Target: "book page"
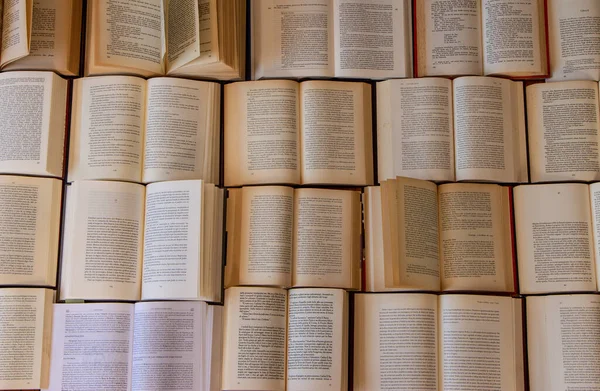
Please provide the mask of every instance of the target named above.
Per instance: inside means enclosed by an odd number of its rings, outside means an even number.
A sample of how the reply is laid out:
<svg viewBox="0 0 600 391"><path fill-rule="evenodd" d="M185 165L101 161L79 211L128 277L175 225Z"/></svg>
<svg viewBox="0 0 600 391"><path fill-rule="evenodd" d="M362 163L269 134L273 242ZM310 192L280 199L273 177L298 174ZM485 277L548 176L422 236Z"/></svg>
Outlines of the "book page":
<svg viewBox="0 0 600 391"><path fill-rule="evenodd" d="M208 136L219 137L212 130L214 117L213 112L220 109L214 106L215 89L219 90L220 86L208 82L171 78L154 78L149 80L146 98L146 110L144 144L143 179L144 183L166 180L203 179L209 163L207 158L212 147L212 140Z"/></svg>
<svg viewBox="0 0 600 391"><path fill-rule="evenodd" d="M335 287L349 289L359 289L359 274L361 258L360 234L361 230L360 195L359 191L321 189L296 189L294 203L294 248L292 280L293 286Z"/></svg>
<svg viewBox="0 0 600 391"><path fill-rule="evenodd" d="M599 151L600 133L598 89L598 83L591 81L570 81L566 82L535 84L527 87L527 94L529 149L531 165L531 178L533 182L548 181L592 181L600 179L600 156Z"/></svg>
<svg viewBox="0 0 600 391"><path fill-rule="evenodd" d="M330 390L343 391L347 390L347 353L348 295L344 290L332 289L305 288L289 290L288 316L287 357L287 382L286 390L290 391L319 390Z"/></svg>
<svg viewBox="0 0 600 391"><path fill-rule="evenodd" d="M516 182L527 181L527 174L524 108L522 83L504 79L485 77L465 77L454 80L454 125L456 173L456 180L480 180L498 182Z"/></svg>
<svg viewBox="0 0 600 391"><path fill-rule="evenodd" d="M165 69L163 61L165 52L164 37L164 13L162 0L138 0L134 2L126 0L107 0L94 3L93 12L97 28L93 32L96 42L94 46L95 51L94 56L97 65L116 67L120 69L131 68L130 72L136 73L138 68L142 73L159 74L165 74Z"/></svg>
<svg viewBox="0 0 600 391"><path fill-rule="evenodd" d="M300 166L299 86L295 81L275 81L245 82L229 84L224 87L225 95L224 108L224 166L225 186L238 186L250 184L282 183L300 184Z"/></svg>
<svg viewBox="0 0 600 391"><path fill-rule="evenodd" d="M546 53L545 27L539 25L545 21L543 17L544 9L539 7L544 1L534 0L482 0L483 57L484 61L484 71L486 75L503 73L516 75L541 74L545 73Z"/></svg>
<svg viewBox="0 0 600 391"><path fill-rule="evenodd" d="M582 294L578 295L560 295L536 297L527 297L526 301L527 315L528 347L530 391L555 391L585 389L591 390L600 388L600 344L596 336L600 334L600 299L598 295Z"/></svg>
<svg viewBox="0 0 600 391"><path fill-rule="evenodd" d="M0 237L0 285L41 285L56 286L56 278L60 225L62 194L62 182L58 179L11 176L0 176Z"/></svg>
<svg viewBox="0 0 600 391"><path fill-rule="evenodd" d="M202 231L207 228L203 226L203 183L199 181L169 181L149 184L146 189L146 194L143 260L142 277L142 299L197 299L200 281L200 254L202 249L210 244L202 242Z"/></svg>
<svg viewBox="0 0 600 391"><path fill-rule="evenodd" d="M600 4L595 0L572 0L568 2L561 0L548 0L548 31L550 50L551 74L551 81L568 80L600 80Z"/></svg>
<svg viewBox="0 0 600 391"><path fill-rule="evenodd" d="M10 0L3 3L2 22L2 44L0 52L1 61L0 66L3 66L11 62L29 55L30 46L33 0Z"/></svg>
<svg viewBox="0 0 600 391"><path fill-rule="evenodd" d="M512 259L510 208L508 204L508 189L492 184L460 184L441 184L438 189L439 205L441 273L442 290L508 291L514 291Z"/></svg>
<svg viewBox="0 0 600 391"><path fill-rule="evenodd" d="M468 75L481 75L483 71L481 19L481 0L423 0L416 3L415 11L417 63L418 67L417 76Z"/></svg>
<svg viewBox="0 0 600 391"><path fill-rule="evenodd" d="M142 260L142 244L144 221L144 209L145 189L142 185L120 182L98 181L80 181L73 184L69 196L69 203L73 203L72 216L73 214L72 238L63 260L63 276L62 281L64 293L60 299L113 300L139 300L140 295ZM66 272L69 278L64 278Z"/></svg>
<svg viewBox="0 0 600 391"><path fill-rule="evenodd" d="M417 78L419 79L389 80L377 84L377 127L378 177L379 181L402 176L435 181L454 181L454 148L453 125L452 83L449 79L435 78Z"/></svg>
<svg viewBox="0 0 600 391"><path fill-rule="evenodd" d="M284 289L274 288L246 287L235 287L225 290L225 316L223 357L222 390L261 390L284 391L286 380L286 333L287 293Z"/></svg>
<svg viewBox="0 0 600 391"><path fill-rule="evenodd" d="M290 187L276 186L264 186L262 187L243 187L242 192L242 205L239 217L240 221L239 262L239 285L270 285L288 287L292 285L292 274L294 203L294 189Z"/></svg>
<svg viewBox="0 0 600 391"><path fill-rule="evenodd" d="M112 179L136 182L141 182L142 165L145 99L146 91L146 81L142 78L127 76L103 76L99 77L77 79L74 84L73 115L71 130L69 170L68 180L95 179Z"/></svg>
<svg viewBox="0 0 600 391"><path fill-rule="evenodd" d="M412 54L411 7L409 1L383 0L335 0L333 8L335 60L335 77L375 78L398 77L412 77Z"/></svg>
<svg viewBox="0 0 600 391"><path fill-rule="evenodd" d="M430 294L357 294L355 298L354 325L354 356L353 383L355 391L392 390L407 390L438 391L438 303L437 296Z"/></svg>
<svg viewBox="0 0 600 391"><path fill-rule="evenodd" d="M582 184L551 184L517 186L514 191L515 213L515 223L518 257L520 292L525 294L572 291L593 291L597 289L592 230L592 219L590 211L590 197L588 185Z"/></svg>
<svg viewBox="0 0 600 391"><path fill-rule="evenodd" d="M521 307L521 300L508 297L469 295L441 295L439 299L440 315L440 365L441 369L440 390L496 390L517 391L524 389L522 352L523 348L521 336L522 332Z"/></svg>
<svg viewBox="0 0 600 391"><path fill-rule="evenodd" d="M167 16L166 25L166 41L167 45L166 52L167 63L166 70L175 69L190 62L200 55L200 31L199 27L200 19L200 9L204 4L209 5L209 0L171 0L164 3L167 4L165 12Z"/></svg>
<svg viewBox="0 0 600 391"><path fill-rule="evenodd" d="M1 322L0 333L0 363L0 389L6 390L15 389L31 389L46 388L48 384L48 371L50 355L50 343L52 331L52 308L53 294L51 290L35 288L2 288L0 292L0 318Z"/></svg>
<svg viewBox="0 0 600 391"><path fill-rule="evenodd" d="M203 353L207 347L203 346L203 338L205 319L205 315L207 304L203 302L147 302L135 304L135 310L132 358L132 391L158 390L199 390L203 381L202 374Z"/></svg>
<svg viewBox="0 0 600 391"><path fill-rule="evenodd" d="M256 78L293 77L334 77L334 69L333 2L328 0L256 0L252 2L254 21L253 25L254 33L254 65Z"/></svg>
<svg viewBox="0 0 600 391"><path fill-rule="evenodd" d="M52 349L49 391L60 391L70 389L89 390L91 385L95 389L108 389L116 391L129 391L131 387L131 357L133 350L134 305L119 303L88 303L86 304L54 304L52 343Z"/></svg>
<svg viewBox="0 0 600 391"><path fill-rule="evenodd" d="M365 185L372 184L373 178L371 103L371 85L363 83L325 81L308 81L300 84L301 108L302 184L326 184Z"/></svg>
<svg viewBox="0 0 600 391"><path fill-rule="evenodd" d="M592 220L593 228L593 235L594 251L596 262L600 259L600 184L593 183L589 185L589 197L591 205ZM600 281L600 268L596 263L596 281Z"/></svg>

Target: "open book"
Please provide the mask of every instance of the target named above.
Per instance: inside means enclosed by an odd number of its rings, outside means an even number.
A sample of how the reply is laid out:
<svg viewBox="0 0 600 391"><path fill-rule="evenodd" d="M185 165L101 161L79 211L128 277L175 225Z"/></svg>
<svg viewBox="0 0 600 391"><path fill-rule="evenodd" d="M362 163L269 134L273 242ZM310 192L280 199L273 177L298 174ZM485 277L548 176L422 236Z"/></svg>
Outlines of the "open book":
<svg viewBox="0 0 600 391"><path fill-rule="evenodd" d="M516 187L514 191L516 239L517 243L520 292L524 294L587 291L597 291L600 268L597 263L600 258L600 182L591 185L570 183L566 184L526 185Z"/></svg>
<svg viewBox="0 0 600 391"><path fill-rule="evenodd" d="M369 78L412 77L412 17L411 0L252 0L252 42L254 78L295 77L326 77Z"/></svg>
<svg viewBox="0 0 600 391"><path fill-rule="evenodd" d="M486 291L515 292L516 276L513 254L510 188L492 184L468 184L456 183L437 186L431 182L408 178L399 178L382 182L381 187L366 187L364 199L366 291L428 290L433 291Z"/></svg>
<svg viewBox="0 0 600 391"><path fill-rule="evenodd" d="M242 79L245 72L246 0L137 0L104 0L91 2L88 6L86 44L85 75L112 74L134 74L146 77L166 74L227 80L234 79Z"/></svg>
<svg viewBox="0 0 600 391"><path fill-rule="evenodd" d="M210 183L219 182L220 144L220 85L216 83L172 78L155 78L147 80L130 76L104 76L78 79L74 81L73 108L71 127L68 181L85 179L104 180L117 180L148 183L169 180L202 179Z"/></svg>
<svg viewBox="0 0 600 391"><path fill-rule="evenodd" d="M11 285L56 286L56 281L61 215L62 191L62 181L57 179L13 176L7 176L1 175L0 183L0 285Z"/></svg>
<svg viewBox="0 0 600 391"><path fill-rule="evenodd" d="M49 386L47 390L53 391L90 389L122 391L167 390L220 391L222 328L222 307L199 302L149 302L132 304L120 303L54 304L52 351Z"/></svg>
<svg viewBox="0 0 600 391"><path fill-rule="evenodd" d="M2 49L0 55L2 70L51 70L67 76L75 76L79 75L81 30L82 24L82 0L3 0L2 5L4 9L2 16Z"/></svg>
<svg viewBox="0 0 600 391"><path fill-rule="evenodd" d="M596 0L548 0L548 34L550 50L551 76L551 81L568 80L600 80L600 3Z"/></svg>
<svg viewBox="0 0 600 391"><path fill-rule="evenodd" d="M598 96L598 83L594 81L566 81L564 82L534 84L527 87L527 103L529 150L532 182L553 181L600 181L600 104Z"/></svg>
<svg viewBox="0 0 600 391"><path fill-rule="evenodd" d="M253 184L340 184L361 186L373 184L372 116L371 85L360 82L313 81L298 82L287 80L255 81L226 84L224 92L224 167L225 187Z"/></svg>
<svg viewBox="0 0 600 391"><path fill-rule="evenodd" d="M394 179L397 175L437 181L454 181L469 180L503 182L528 182L523 83L504 79L487 77L462 77L456 79L430 78L382 81L377 84L377 128L378 180Z"/></svg>
<svg viewBox="0 0 600 391"><path fill-rule="evenodd" d="M221 301L223 220L224 200L223 190L201 181L186 181L160 182L146 186L131 183L103 181L77 181L67 188L67 194L63 243L60 296L61 300L77 299L90 300L194 300Z"/></svg>
<svg viewBox="0 0 600 391"><path fill-rule="evenodd" d="M436 0L417 0L415 8L415 42L416 72L417 76L459 75L502 75L514 78L543 77L549 75L546 27L546 0L468 0L458 1Z"/></svg>
<svg viewBox="0 0 600 391"><path fill-rule="evenodd" d="M25 72L9 72L0 74L0 106L5 108L4 115L0 115L0 173L24 174L46 176L62 177L63 172L64 147L67 105L68 82L51 72Z"/></svg>
<svg viewBox="0 0 600 391"><path fill-rule="evenodd" d="M360 192L348 190L314 189L308 188L296 189L280 186L256 186L230 190L227 205L227 260L225 270L225 286L246 285L265 285L285 287L298 286L313 286L352 289L360 289L360 264L362 259L361 242L361 217Z"/></svg>
<svg viewBox="0 0 600 391"><path fill-rule="evenodd" d="M469 295L394 294L362 294L355 295L354 332L354 391L390 390L488 390L519 391L524 390L523 329L521 299L505 297Z"/></svg>
<svg viewBox="0 0 600 391"><path fill-rule="evenodd" d="M294 391L317 390L346 391L348 374L348 293L340 289L300 288L287 291L279 288L243 287L232 287L225 290L225 317L223 355L222 391L240 390L249 391Z"/></svg>
<svg viewBox="0 0 600 391"><path fill-rule="evenodd" d="M0 288L0 352L0 390L23 389L34 389L45 388L48 384L50 360L50 346L52 331L52 303L54 299L54 291L40 288Z"/></svg>
<svg viewBox="0 0 600 391"><path fill-rule="evenodd" d="M592 390L600 388L600 326L600 295L580 294L578 295L560 295L533 297L526 297L527 319L527 336L530 390L537 391Z"/></svg>

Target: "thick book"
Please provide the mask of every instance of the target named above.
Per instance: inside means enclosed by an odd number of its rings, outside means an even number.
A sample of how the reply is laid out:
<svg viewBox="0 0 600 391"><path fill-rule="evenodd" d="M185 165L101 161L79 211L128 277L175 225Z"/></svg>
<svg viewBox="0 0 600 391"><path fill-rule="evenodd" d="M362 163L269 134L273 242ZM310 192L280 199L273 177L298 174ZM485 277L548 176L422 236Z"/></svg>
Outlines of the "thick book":
<svg viewBox="0 0 600 391"><path fill-rule="evenodd" d="M398 80L389 80L377 83L377 140L378 180L394 179L397 175L435 181L485 181L511 183L528 182L524 96L522 83L499 78L470 76L451 80L443 78L429 78Z"/></svg>
<svg viewBox="0 0 600 391"><path fill-rule="evenodd" d="M565 184L523 185L514 188L515 220L520 290L521 294L532 294L585 291L589 292L598 291L598 285L600 269L597 264L600 254L600 182L590 185L579 183L567 183Z"/></svg>
<svg viewBox="0 0 600 391"><path fill-rule="evenodd" d="M232 287L225 290L225 309L222 380L222 391L293 391L316 390L348 391L348 364L349 314L348 293L341 289L305 288L287 290L270 287Z"/></svg>
<svg viewBox="0 0 600 391"><path fill-rule="evenodd" d="M50 178L27 177L0 175L0 285L11 285L44 286L55 287L56 283L61 215L62 193L63 184L61 180Z"/></svg>
<svg viewBox="0 0 600 391"><path fill-rule="evenodd" d="M248 285L263 285L284 287L301 286L360 289L361 237L361 208L359 191L305 188L297 189L281 186L252 186L239 189L229 189L229 197L227 201L227 260L225 268L225 286Z"/></svg>
<svg viewBox="0 0 600 391"><path fill-rule="evenodd" d="M354 312L354 338L353 385L355 391L392 390L421 390L425 391L464 390L487 390L524 391L524 358L522 304L519 298L473 295L391 294L373 294L363 293L355 295Z"/></svg>
<svg viewBox="0 0 600 391"><path fill-rule="evenodd" d="M514 78L545 78L549 73L547 35L546 28L546 0L471 0L459 1L435 0L414 0L414 20L415 64L416 76L498 75Z"/></svg>
<svg viewBox="0 0 600 391"><path fill-rule="evenodd" d="M0 65L3 70L44 70L53 71L66 76L79 76L82 17L82 0L17 0L15 1L4 1L2 17L2 48L0 54Z"/></svg>
<svg viewBox="0 0 600 391"><path fill-rule="evenodd" d="M360 82L314 81L299 82L288 80L265 80L227 84L224 89L224 178L226 187L256 184L326 184L360 186L373 184L372 112L371 85Z"/></svg>
<svg viewBox="0 0 600 391"><path fill-rule="evenodd" d="M201 300L215 302L221 301L224 191L202 181L196 180L153 183L147 186L132 183L105 181L77 181L67 188L60 291L60 300Z"/></svg>
<svg viewBox="0 0 600 391"><path fill-rule="evenodd" d="M88 2L85 75L116 74L132 74L146 77L162 75L176 75L197 78L206 78L222 80L243 79L245 68L246 20L246 0L149 0L141 1L119 0L104 0Z"/></svg>
<svg viewBox="0 0 600 391"><path fill-rule="evenodd" d="M351 78L370 78L379 79L395 77L413 77L412 40L412 9L410 0L253 0L251 9L253 22L251 30L253 79L268 78L336 77Z"/></svg>
<svg viewBox="0 0 600 391"><path fill-rule="evenodd" d="M599 150L600 136L600 102L598 96L598 83L594 81L566 81L551 83L540 83L529 85L526 89L531 182L569 181L600 181L600 154Z"/></svg>
<svg viewBox="0 0 600 391"><path fill-rule="evenodd" d="M437 186L431 182L408 178L399 178L382 182L381 187L367 187L363 196L365 235L365 290L370 291L401 291L406 290L516 292L516 268L513 256L511 188L492 184L451 183Z"/></svg>
<svg viewBox="0 0 600 391"><path fill-rule="evenodd" d="M44 389L51 391L74 390L105 390L124 391L165 390L220 391L222 330L223 324L223 308L200 302L148 302L132 304L118 303L54 304L52 350L49 383Z"/></svg>
<svg viewBox="0 0 600 391"><path fill-rule="evenodd" d="M63 172L67 108L68 82L52 72L23 71L21 72L9 72L0 74L0 106L6 109L0 117L0 173L63 177Z"/></svg>
<svg viewBox="0 0 600 391"><path fill-rule="evenodd" d="M52 335L52 305L54 298L54 291L40 288L0 288L0 352L0 390L24 389L28 390L48 387L50 359L50 346Z"/></svg>
<svg viewBox="0 0 600 391"><path fill-rule="evenodd" d="M220 109L221 89L218 83L163 77L146 79L130 76L101 76L77 79L74 84L69 157L68 181L81 180L116 180L148 183L156 181L202 179L210 183L219 183L220 167Z"/></svg>

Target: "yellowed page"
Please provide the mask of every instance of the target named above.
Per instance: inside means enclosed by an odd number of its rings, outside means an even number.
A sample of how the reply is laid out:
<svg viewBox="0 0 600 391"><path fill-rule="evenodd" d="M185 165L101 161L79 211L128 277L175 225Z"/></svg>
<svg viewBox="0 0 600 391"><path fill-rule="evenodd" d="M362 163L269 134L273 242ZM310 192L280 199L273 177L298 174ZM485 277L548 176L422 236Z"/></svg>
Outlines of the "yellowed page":
<svg viewBox="0 0 600 391"><path fill-rule="evenodd" d="M167 15L165 26L166 42L167 46L166 51L167 70L175 69L190 62L200 55L200 17L199 8L210 2L207 0L168 0L163 4L166 4L165 14Z"/></svg>
<svg viewBox="0 0 600 391"><path fill-rule="evenodd" d="M385 290L384 265L384 248L382 226L383 228L382 213L381 187L377 186L370 186L365 188L362 197L362 202L364 214L364 267L365 283L364 290L371 292Z"/></svg>
<svg viewBox="0 0 600 391"><path fill-rule="evenodd" d="M506 246L507 234L510 238L511 231L505 228L511 225L509 205L504 202L508 194L508 189L497 185L489 184L461 184L440 184L438 191L439 203L440 249L442 290L509 291L514 291L513 280L513 271L512 248Z"/></svg>
<svg viewBox="0 0 600 391"><path fill-rule="evenodd" d="M243 187L242 192L242 199L239 250L239 285L269 285L285 287L290 287L292 283L292 262L294 206L294 191L292 187L274 186L265 186L261 187Z"/></svg>
<svg viewBox="0 0 600 391"><path fill-rule="evenodd" d="M261 81L259 82L241 82L226 85L224 89L225 96L224 107L224 174L225 186L238 186L250 184L274 184L281 183L300 184L300 152L298 83L293 81Z"/></svg>
<svg viewBox="0 0 600 391"><path fill-rule="evenodd" d="M277 288L243 287L232 287L225 290L225 310L222 385L222 390L260 390L285 391L286 375L286 333L287 291Z"/></svg>
<svg viewBox="0 0 600 391"><path fill-rule="evenodd" d="M0 52L0 66L3 66L20 58L27 56L30 50L30 42L32 18L33 0L7 0L4 4L2 18L2 46Z"/></svg>
<svg viewBox="0 0 600 391"><path fill-rule="evenodd" d="M598 95L598 83L591 81L565 81L567 82L533 84L527 87L527 98L529 149L532 182L553 181L594 181L600 179L600 154L598 150L600 139L600 113Z"/></svg>
<svg viewBox="0 0 600 391"><path fill-rule="evenodd" d="M600 345L596 339L600 331L600 297L596 295L559 295L535 297L527 297L526 302L527 314L528 348L530 391L557 391L581 389L595 389L600 388L600 380L597 375L600 371Z"/></svg>
<svg viewBox="0 0 600 391"><path fill-rule="evenodd" d="M526 185L516 187L514 191L516 240L517 244L520 292L525 294L558 292L595 291L597 287L592 230L592 218L590 210L590 200L589 187L584 184L549 184L547 185Z"/></svg>
<svg viewBox="0 0 600 391"><path fill-rule="evenodd" d="M294 206L294 247L292 279L293 286L306 286L356 289L360 289L360 264L362 256L360 242L361 222L360 195L359 191L322 189L305 189L295 189Z"/></svg>
<svg viewBox="0 0 600 391"><path fill-rule="evenodd" d="M437 296L430 294L363 294L355 295L354 330L354 352L353 385L355 391L389 390L396 389L414 389L417 384L420 391L438 391L438 337L438 303Z"/></svg>
<svg viewBox="0 0 600 391"><path fill-rule="evenodd" d="M371 88L369 84L354 82L318 81L307 81L300 84L301 108L301 149L302 184L340 184L365 186L373 183L372 131L371 110Z"/></svg>
<svg viewBox="0 0 600 391"><path fill-rule="evenodd" d="M241 248L240 244L241 238L242 206L243 188L232 188L227 190L228 195L226 201L226 235L227 239L226 258L225 266L223 271L224 275L224 288L240 285L239 281L240 273L240 254Z"/></svg>

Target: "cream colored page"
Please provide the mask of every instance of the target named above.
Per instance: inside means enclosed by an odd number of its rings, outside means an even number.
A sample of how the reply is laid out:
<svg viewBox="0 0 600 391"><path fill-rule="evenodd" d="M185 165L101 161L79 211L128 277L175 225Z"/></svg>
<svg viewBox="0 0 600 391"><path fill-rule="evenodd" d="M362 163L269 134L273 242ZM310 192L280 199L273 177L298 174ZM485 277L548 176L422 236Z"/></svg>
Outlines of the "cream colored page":
<svg viewBox="0 0 600 391"><path fill-rule="evenodd" d="M453 125L452 83L449 79L433 78L422 78L418 79L390 80L377 84L378 96L377 106L378 124L378 156L379 180L392 179L398 176L403 176L432 181L454 181L454 148ZM382 84L387 93L379 91Z"/></svg>
<svg viewBox="0 0 600 391"><path fill-rule="evenodd" d="M513 100L518 100L517 96L512 94L514 85L521 86L521 82L514 82L504 79L485 77L466 77L454 80L454 122L456 180L479 180L499 182L518 182L522 180L521 145L521 133L524 133L524 118L516 113Z"/></svg>
<svg viewBox="0 0 600 391"><path fill-rule="evenodd" d="M424 0L418 6L418 12L423 18L417 20L417 36L422 36L419 40L418 50L419 76L466 75L481 75L483 71L483 64L481 22L481 4L479 0L468 0L464 1L452 0Z"/></svg>
<svg viewBox="0 0 600 391"><path fill-rule="evenodd" d="M256 48L254 62L256 78L291 77L334 77L333 2L328 0L255 0L252 5L257 22L253 25Z"/></svg>
<svg viewBox="0 0 600 391"><path fill-rule="evenodd" d="M85 179L121 180L140 182L141 178L143 157L144 107L146 88L146 81L141 78L126 76L105 76L101 77L76 79L74 86L74 119L71 126L69 181Z"/></svg>
<svg viewBox="0 0 600 391"><path fill-rule="evenodd" d="M0 229L0 284L45 285L55 286L60 226L62 183L58 179L9 176L0 176Z"/></svg>
<svg viewBox="0 0 600 391"><path fill-rule="evenodd" d="M184 65L196 59L200 54L200 9L204 4L208 4L209 0L167 0L165 3L166 24L165 22L166 38L166 50L167 70L175 69Z"/></svg>
<svg viewBox="0 0 600 391"><path fill-rule="evenodd" d="M69 200L74 205L71 246L68 262L70 270L63 269L63 278L67 272L69 279L62 278L65 290L65 299L108 300L139 300L140 296L143 240L145 187L133 183L99 181L80 181L73 184Z"/></svg>
<svg viewBox="0 0 600 391"><path fill-rule="evenodd" d="M490 184L464 184L446 184L439 187L440 250L442 277L442 290L510 291L512 278L512 253L505 245L506 226L511 224L503 200L503 194L507 190L499 186Z"/></svg>
<svg viewBox="0 0 600 391"><path fill-rule="evenodd" d="M101 65L124 68L131 68L134 74L138 68L142 73L159 74L164 74L164 37L163 0L142 0L134 2L126 0L106 0L97 3L94 11L99 13L95 16L98 23L95 48L95 60Z"/></svg>
<svg viewBox="0 0 600 391"><path fill-rule="evenodd" d="M595 336L600 332L600 298L596 295L555 295L557 296L527 297L527 320L530 384L531 391L559 391L575 389L600 389L600 381L597 375L600 371L600 344Z"/></svg>
<svg viewBox="0 0 600 391"><path fill-rule="evenodd" d="M370 186L365 188L362 197L362 202L364 214L364 266L365 284L364 288L366 292L380 291L384 290L385 285L384 272L384 251L382 225L383 227L382 214L381 189L379 186Z"/></svg>
<svg viewBox="0 0 600 391"><path fill-rule="evenodd" d="M594 181L600 179L600 157L599 150L600 134L598 84L592 81L566 81L568 82L535 84L527 87L529 146L531 166L531 178L533 182L548 181Z"/></svg>
<svg viewBox="0 0 600 391"><path fill-rule="evenodd" d="M359 193L355 191L322 189L296 189L294 200L294 249L292 279L293 286L335 287L348 289L357 288L353 283L353 276L360 267L360 220L361 216L358 207Z"/></svg>
<svg viewBox="0 0 600 391"><path fill-rule="evenodd" d="M354 327L354 357L353 380L354 390L359 391L413 389L417 386L420 391L438 391L438 303L437 296L429 294L357 294L355 298Z"/></svg>
<svg viewBox="0 0 600 391"><path fill-rule="evenodd" d="M364 83L325 81L306 81L300 85L301 106L302 184L336 184L367 185L372 183L372 161L371 98L370 86Z"/></svg>
<svg viewBox="0 0 600 391"><path fill-rule="evenodd" d="M323 390L347 391L347 385L344 377L347 376L347 369L343 367L347 358L342 355L346 352L343 347L349 342L344 340L343 326L347 320L347 294L344 290L332 289L305 288L289 290L288 317L286 391Z"/></svg>
<svg viewBox="0 0 600 391"><path fill-rule="evenodd" d="M550 81L571 80L600 80L600 3L595 0L572 0L567 2L563 0L548 0L548 34L550 49L551 75Z"/></svg>
<svg viewBox="0 0 600 391"><path fill-rule="evenodd" d="M0 66L3 66L11 62L28 55L30 48L30 34L28 25L31 26L32 0L8 0L4 2L2 19L2 46L0 52L1 61Z"/></svg>
<svg viewBox="0 0 600 391"><path fill-rule="evenodd" d="M294 205L294 191L292 187L274 186L265 186L263 187L243 187L242 192L239 267L239 283L243 285L270 285L286 287L292 286L292 264Z"/></svg>
<svg viewBox="0 0 600 391"><path fill-rule="evenodd" d="M300 152L298 83L291 81L261 81L259 82L242 82L225 85L224 122L224 173L226 186L238 186L250 184L285 183L300 184Z"/></svg>
<svg viewBox="0 0 600 391"><path fill-rule="evenodd" d="M335 77L376 78L399 77L412 77L412 52L411 9L410 2L405 0L334 0L333 11L335 59Z"/></svg>
<svg viewBox="0 0 600 391"><path fill-rule="evenodd" d="M208 140L209 130L213 125L212 121L213 83L173 78L155 78L149 80L146 98L146 108L144 142L143 173L143 183L166 180L207 179L203 177L208 161L206 160L212 140Z"/></svg>
<svg viewBox="0 0 600 391"><path fill-rule="evenodd" d="M484 72L486 75L501 73L541 73L543 60L546 55L546 48L539 43L543 42L540 36L539 13L544 11L537 8L541 2L538 0L482 0L482 21Z"/></svg>
<svg viewBox="0 0 600 391"><path fill-rule="evenodd" d="M520 291L525 294L573 291L593 291L597 290L592 230L592 219L590 211L590 198L588 186L584 184L551 184L547 185L528 185L516 187L514 193L516 234Z"/></svg>
<svg viewBox="0 0 600 391"><path fill-rule="evenodd" d="M593 234L594 252L596 261L596 281L600 281L600 268L597 263L600 258L600 185L595 183L589 185L589 197L591 205L592 220L593 228Z"/></svg>
<svg viewBox="0 0 600 391"><path fill-rule="evenodd" d="M285 391L286 375L286 333L287 293L284 289L274 288L246 287L233 287L225 290L225 316L223 356L222 390L260 390Z"/></svg>
<svg viewBox="0 0 600 391"><path fill-rule="evenodd" d="M440 365L441 369L440 382L440 390L452 390L467 389L477 391L482 391L494 389L510 391L523 390L523 384L517 370L524 364L517 361L517 349L523 349L522 345L516 347L516 342L521 340L517 337L522 324L515 324L515 305L520 306L519 299L508 297L472 295L444 295L439 298L440 315Z"/></svg>

